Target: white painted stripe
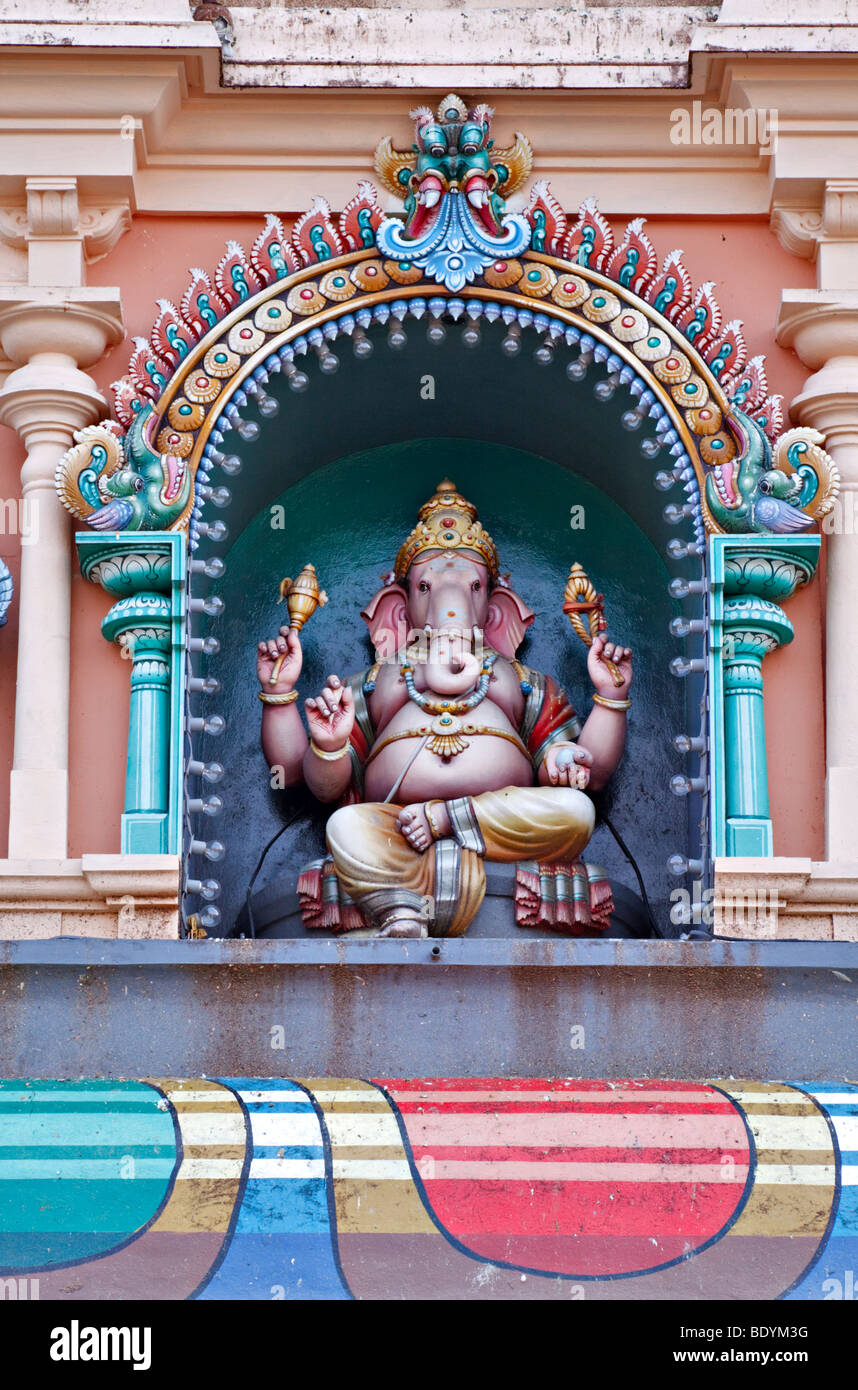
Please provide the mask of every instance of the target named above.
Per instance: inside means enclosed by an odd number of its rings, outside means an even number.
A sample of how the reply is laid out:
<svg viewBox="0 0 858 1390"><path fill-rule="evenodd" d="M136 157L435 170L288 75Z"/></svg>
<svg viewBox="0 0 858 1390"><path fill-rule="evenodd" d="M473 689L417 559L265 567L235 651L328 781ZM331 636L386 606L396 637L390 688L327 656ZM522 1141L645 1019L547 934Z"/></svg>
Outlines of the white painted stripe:
<svg viewBox="0 0 858 1390"><path fill-rule="evenodd" d="M245 1125L243 1115L236 1113L220 1114L208 1112L189 1112L180 1115L180 1126L183 1143L189 1146L198 1145L209 1145L244 1144L246 1140Z"/></svg>
<svg viewBox="0 0 858 1390"><path fill-rule="evenodd" d="M818 1089L813 1089L810 1093L821 1101L825 1105L849 1105L858 1106L858 1091L854 1092L823 1091Z"/></svg>
<svg viewBox="0 0 858 1390"><path fill-rule="evenodd" d="M425 1179L487 1180L504 1182L519 1181L579 1182L620 1184L624 1183L701 1184L742 1186L747 1179L747 1165L616 1163L590 1163L541 1161L533 1162L494 1160L436 1160L433 1165L426 1157L418 1163L418 1170Z"/></svg>
<svg viewBox="0 0 858 1390"><path fill-rule="evenodd" d="M825 1150L831 1147L830 1132L825 1118L819 1114L803 1116L768 1115L747 1114L747 1120L759 1149Z"/></svg>
<svg viewBox="0 0 858 1390"><path fill-rule="evenodd" d="M304 1114L253 1113L250 1117L253 1141L257 1145L292 1147L300 1145L318 1145L322 1143L319 1123L314 1111Z"/></svg>
<svg viewBox="0 0 858 1390"><path fill-rule="evenodd" d="M325 1178L325 1165L323 1159L258 1158L251 1161L249 1177L253 1179L287 1178L292 1179Z"/></svg>
<svg viewBox="0 0 858 1390"><path fill-rule="evenodd" d="M320 1104L347 1103L354 1103L370 1105L388 1106L384 1096L378 1091L357 1091L353 1092L338 1090L324 1090L312 1087L313 1095Z"/></svg>
<svg viewBox="0 0 858 1390"><path fill-rule="evenodd" d="M848 1151L858 1150L858 1116L831 1116L832 1121L838 1140L841 1149Z"/></svg>
<svg viewBox="0 0 858 1390"><path fill-rule="evenodd" d="M272 1090L261 1090L251 1091L241 1090L237 1093L248 1104L255 1103L274 1104L300 1104L312 1108L311 1098L302 1091Z"/></svg>
<svg viewBox="0 0 858 1390"><path fill-rule="evenodd" d="M858 1165L843 1165L841 1168L841 1182L842 1186L858 1186Z"/></svg>
<svg viewBox="0 0 858 1390"><path fill-rule="evenodd" d="M178 1179L239 1178L243 1167L243 1160L234 1158L189 1158L184 1160L177 1175Z"/></svg>
<svg viewBox="0 0 858 1390"><path fill-rule="evenodd" d="M781 1091L765 1093L729 1089L729 1095L743 1105L783 1105L812 1104L808 1097L796 1091Z"/></svg>
<svg viewBox="0 0 858 1390"><path fill-rule="evenodd" d="M209 1091L164 1087L165 1093L172 1103L177 1103L223 1105L231 1105L234 1109L237 1103L235 1095L226 1091Z"/></svg>
<svg viewBox="0 0 858 1390"><path fill-rule="evenodd" d="M332 1163L332 1172L335 1179L382 1181L395 1180L400 1181L412 1179L411 1168L407 1161L390 1159L364 1160L357 1159L341 1160L334 1159Z"/></svg>
<svg viewBox="0 0 858 1390"><path fill-rule="evenodd" d="M766 1164L757 1165L755 1182L762 1185L775 1184L791 1184L801 1186L832 1186L835 1176L835 1165L798 1164L792 1165Z"/></svg>
<svg viewBox="0 0 858 1390"><path fill-rule="evenodd" d="M401 1145L401 1137L399 1127L394 1116L389 1111L382 1114L339 1114L326 1112L325 1119L333 1146L375 1145Z"/></svg>

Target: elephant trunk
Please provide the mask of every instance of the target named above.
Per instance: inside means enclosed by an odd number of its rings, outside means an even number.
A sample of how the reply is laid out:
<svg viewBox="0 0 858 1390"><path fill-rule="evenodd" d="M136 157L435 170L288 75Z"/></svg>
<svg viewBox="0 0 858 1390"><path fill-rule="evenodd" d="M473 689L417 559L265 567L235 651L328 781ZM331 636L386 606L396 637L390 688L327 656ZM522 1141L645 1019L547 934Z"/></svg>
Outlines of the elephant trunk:
<svg viewBox="0 0 858 1390"><path fill-rule="evenodd" d="M428 689L442 695L461 695L475 686L482 664L469 648L469 638L460 632L430 630L428 659L424 668Z"/></svg>

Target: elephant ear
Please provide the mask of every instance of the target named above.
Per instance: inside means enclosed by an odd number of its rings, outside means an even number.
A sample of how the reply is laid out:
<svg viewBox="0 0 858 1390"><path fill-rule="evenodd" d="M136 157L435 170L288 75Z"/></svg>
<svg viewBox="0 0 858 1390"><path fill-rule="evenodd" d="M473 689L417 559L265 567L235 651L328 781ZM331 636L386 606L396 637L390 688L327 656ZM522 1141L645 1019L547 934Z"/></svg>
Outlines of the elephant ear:
<svg viewBox="0 0 858 1390"><path fill-rule="evenodd" d="M484 634L485 642L502 656L510 660L514 658L528 627L534 620L534 614L515 591L498 585L492 592Z"/></svg>
<svg viewBox="0 0 858 1390"><path fill-rule="evenodd" d="M377 661L392 660L406 644L409 630L409 626L406 615L407 593L399 584L391 584L378 591L361 614L369 629L370 636L374 647Z"/></svg>

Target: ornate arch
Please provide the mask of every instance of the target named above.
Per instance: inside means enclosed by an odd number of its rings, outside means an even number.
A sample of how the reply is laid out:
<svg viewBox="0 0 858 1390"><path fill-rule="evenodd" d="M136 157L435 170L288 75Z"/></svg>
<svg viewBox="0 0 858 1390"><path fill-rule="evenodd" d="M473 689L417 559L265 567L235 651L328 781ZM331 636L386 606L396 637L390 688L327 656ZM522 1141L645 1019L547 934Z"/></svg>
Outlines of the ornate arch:
<svg viewBox="0 0 858 1390"><path fill-rule="evenodd" d="M187 572L217 578L223 562L192 558L204 535L213 542L226 533L222 522L205 520L208 508L228 499L228 489L213 484L237 471L229 451L230 434L251 441L261 429L248 407L264 417L277 407L265 388L278 373L298 392L308 383L300 364L315 353L322 371L331 370L334 341L346 335L360 357L372 330L385 325L393 347L407 318L423 322L437 342L451 321L476 340L481 322L504 325L506 351L518 352L523 334L538 336L537 362L562 354L573 379L596 373L595 393L606 401L621 387L624 425L646 429L641 451L654 462L658 487L683 489L684 502L665 508L666 520L691 527L692 536L669 542L670 560L698 559L704 579L675 578L671 595L709 601L704 618L676 619L673 636L702 635L705 655L672 661L673 673L709 684L710 723L674 741L678 752L697 759L696 769L671 779L674 792L710 799L713 834L670 860L674 873L706 878L713 853L771 853L762 711L761 657L793 634L777 603L813 575L820 538L810 534L838 497L839 477L817 431L783 429L782 397L770 393L763 356L748 358L740 321L725 324L710 281L694 290L679 250L670 251L660 263L638 217L617 238L591 198L568 218L544 181L535 183L522 213L507 212L506 199L530 174L530 145L520 133L505 150L492 146L490 108L472 108L453 96L414 112L417 144L405 154L383 140L375 155L379 178L405 204L401 214L385 217L373 186L364 181L336 220L322 197L288 230L272 213L248 252L232 240L212 275L195 268L179 307L162 299L149 337L136 339L127 374L114 384L114 418L81 431L56 471L59 498L86 529L77 539L84 571L118 599L103 625L106 637L128 644L132 662L132 706L123 848L131 852L179 851L216 861L218 841L204 839L203 818L219 809L206 786L217 774L197 756L197 735L216 733L223 720L200 709L219 684L194 675L190 656L218 649L215 638L194 635L195 615L216 615L218 599L189 595ZM208 880L185 877L189 900L206 897ZM187 790L188 775L201 778L197 796ZM734 772L753 764L753 777Z"/></svg>
<svg viewBox="0 0 858 1390"><path fill-rule="evenodd" d="M783 429L782 397L769 393L764 357L748 358L740 321L725 324L710 281L694 291L680 251L670 251L661 264L637 217L617 242L592 198L584 200L573 223L542 180L534 185L524 214L506 213L504 200L530 172L530 146L521 134L507 150L492 149L489 107L468 108L452 95L437 110L416 110L417 152L400 155L384 140L376 153L376 168L387 188L405 199L404 217L384 217L373 185L363 182L336 222L322 197L288 231L270 214L249 253L231 240L212 277L196 268L178 309L163 299L149 338L136 338L127 375L114 384L115 419L83 430L57 470L61 501L79 520L96 530L188 530L192 550L210 476L225 454L220 447L252 397L261 400L270 375L283 371L300 386L299 360L345 333L358 338L373 324L408 318L503 321L513 332L525 328L543 335L546 354L562 346L576 351L583 368L593 361L633 393L638 421L655 420L654 455L666 449L691 504L696 546L703 547L704 532L786 534L808 530L834 505L840 479L817 431ZM451 161L433 153L439 129L471 151Z"/></svg>

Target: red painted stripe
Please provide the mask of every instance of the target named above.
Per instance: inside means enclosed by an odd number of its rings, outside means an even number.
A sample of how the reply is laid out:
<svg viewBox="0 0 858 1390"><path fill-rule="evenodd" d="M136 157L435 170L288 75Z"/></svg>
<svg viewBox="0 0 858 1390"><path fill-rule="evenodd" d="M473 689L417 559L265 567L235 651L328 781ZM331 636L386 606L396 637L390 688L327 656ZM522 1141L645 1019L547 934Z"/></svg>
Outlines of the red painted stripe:
<svg viewBox="0 0 858 1390"><path fill-rule="evenodd" d="M462 1232L487 1233L514 1239L523 1235L640 1236L658 1240L666 1236L685 1236L695 1245L715 1234L734 1212L742 1190L741 1184L580 1183L548 1183L536 1181L466 1181L426 1179L426 1189L432 1207L441 1223L460 1239L465 1240Z"/></svg>
<svg viewBox="0 0 858 1390"><path fill-rule="evenodd" d="M562 1102L536 1102L525 1104L518 1102L414 1102L401 1099L394 1094L393 1099L402 1114L513 1114L525 1117L532 1114L559 1114L630 1115L647 1114L666 1115L689 1114L705 1116L735 1114L735 1107L726 1101L707 1103L672 1104L667 1100L663 1103L619 1103L615 1107L578 1101Z"/></svg>
<svg viewBox="0 0 858 1390"><path fill-rule="evenodd" d="M721 1099L720 1093L711 1087L698 1083L660 1079L656 1082L637 1079L614 1080L515 1078L400 1078L374 1079L375 1083L390 1091L459 1090L507 1090L559 1092L565 1090L590 1090L602 1092L637 1088L646 1091L666 1091L708 1092L715 1099Z"/></svg>

